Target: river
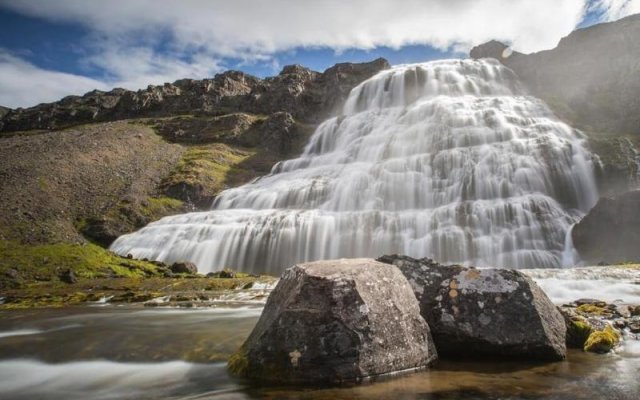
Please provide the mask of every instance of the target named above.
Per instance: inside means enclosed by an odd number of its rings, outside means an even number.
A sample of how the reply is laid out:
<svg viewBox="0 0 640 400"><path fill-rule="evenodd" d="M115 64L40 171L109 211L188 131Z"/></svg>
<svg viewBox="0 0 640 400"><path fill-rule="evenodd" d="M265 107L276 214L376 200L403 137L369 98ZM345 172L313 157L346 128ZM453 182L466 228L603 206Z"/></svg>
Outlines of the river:
<svg viewBox="0 0 640 400"><path fill-rule="evenodd" d="M613 354L597 355L570 349L567 361L545 364L499 361L485 362L440 360L433 369L357 386L337 388L301 388L293 389L257 387L230 377L226 372L225 360L247 337L262 312L262 305L228 306L196 309L152 308L98 304L64 309L0 310L0 399L16 399L254 399L478 399L637 399L640 392L640 341L628 340ZM556 302L563 302L567 296L608 296L607 302L621 296L627 301L640 303L640 271L611 268L579 269L579 276L571 270L538 270L528 271Z"/></svg>

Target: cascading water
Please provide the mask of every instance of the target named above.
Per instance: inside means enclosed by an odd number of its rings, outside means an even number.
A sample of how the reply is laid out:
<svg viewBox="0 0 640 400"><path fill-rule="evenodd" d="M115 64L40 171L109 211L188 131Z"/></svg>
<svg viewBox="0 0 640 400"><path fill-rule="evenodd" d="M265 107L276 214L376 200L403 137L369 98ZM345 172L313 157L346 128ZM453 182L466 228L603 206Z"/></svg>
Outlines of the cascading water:
<svg viewBox="0 0 640 400"><path fill-rule="evenodd" d="M543 102L525 94L513 72L494 60L446 60L396 67L380 73L352 90L341 115L321 123L300 157L277 164L271 174L246 185L223 192L215 202L213 211L166 217L135 233L120 237L111 247L118 253L170 262L181 259L194 261L203 272L228 267L248 272L278 273L298 261L400 253L418 257L430 257L444 263L469 263L480 266L527 267L559 267L567 259L566 238L569 228L597 199L591 155L582 147L580 134L555 118Z"/></svg>

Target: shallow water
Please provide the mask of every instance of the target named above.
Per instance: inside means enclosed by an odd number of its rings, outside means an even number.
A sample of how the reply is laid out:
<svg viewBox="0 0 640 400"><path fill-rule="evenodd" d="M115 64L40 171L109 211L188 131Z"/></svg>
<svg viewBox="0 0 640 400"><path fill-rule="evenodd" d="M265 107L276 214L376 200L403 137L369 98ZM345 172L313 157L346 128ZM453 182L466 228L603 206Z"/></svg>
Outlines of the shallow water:
<svg viewBox="0 0 640 400"><path fill-rule="evenodd" d="M60 310L0 311L0 399L249 399L253 398L294 399L456 399L636 399L640 389L640 342L628 342L615 354L602 356L571 351L567 361L548 364L513 362L462 362L442 361L433 369L359 386L334 389L311 388L291 389L253 387L228 376L223 360L243 342L257 320L261 311L260 307L224 308L196 310L160 309L109 306L105 307L82 307Z"/></svg>

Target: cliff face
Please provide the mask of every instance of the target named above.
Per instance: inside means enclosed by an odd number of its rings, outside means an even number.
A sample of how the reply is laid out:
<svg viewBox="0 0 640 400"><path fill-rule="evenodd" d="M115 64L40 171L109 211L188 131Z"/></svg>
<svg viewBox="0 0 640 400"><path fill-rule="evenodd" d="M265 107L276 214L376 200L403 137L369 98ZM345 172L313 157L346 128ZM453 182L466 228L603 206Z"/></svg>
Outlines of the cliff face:
<svg viewBox="0 0 640 400"><path fill-rule="evenodd" d="M640 15L634 15L615 22L600 24L575 31L561 40L556 48L527 55L516 52L503 54L506 45L494 41L475 47L470 54L473 58L490 57L496 58L516 72L520 78L534 94L550 103L556 113L570 121L576 127L584 130L616 134L640 134L640 61Z"/></svg>
<svg viewBox="0 0 640 400"><path fill-rule="evenodd" d="M158 117L191 114L213 116L237 112L268 114L281 111L289 112L297 120L313 123L320 121L339 106L353 86L389 66L386 60L378 59L368 63L354 64L350 63L338 64L322 73L315 72L298 65L286 66L278 76L262 79L237 71L228 71L209 79L197 80L185 79L159 86L150 86L146 89L135 91L117 89L107 92L95 90L80 96L68 96L55 103L42 104L26 109L0 110L0 131L7 132L40 129L46 130L57 129L80 124L144 117Z"/></svg>
<svg viewBox="0 0 640 400"><path fill-rule="evenodd" d="M640 260L640 200L640 190L628 192L618 196L601 198L594 208L575 226L572 232L572 237L576 248L584 260L593 264L603 261L609 263L614 263Z"/></svg>

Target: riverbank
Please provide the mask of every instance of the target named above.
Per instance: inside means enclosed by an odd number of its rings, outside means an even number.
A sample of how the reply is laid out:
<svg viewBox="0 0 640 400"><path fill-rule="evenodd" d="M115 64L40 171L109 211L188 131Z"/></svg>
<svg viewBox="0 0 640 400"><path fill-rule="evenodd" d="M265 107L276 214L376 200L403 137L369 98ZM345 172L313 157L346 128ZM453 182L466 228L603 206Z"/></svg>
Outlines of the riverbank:
<svg viewBox="0 0 640 400"><path fill-rule="evenodd" d="M4 290L0 300L0 309L55 308L89 305L112 304L116 305L131 304L139 304L149 307L165 306L180 307L208 307L241 301L245 303L250 302L263 303L276 281L275 277L232 273L232 277L192 275L184 275L173 277L130 277L78 279L76 283L66 283L58 281L33 282L24 284L18 288Z"/></svg>

